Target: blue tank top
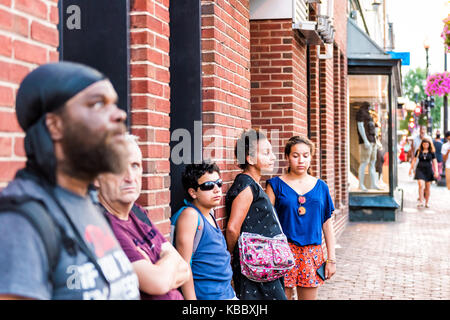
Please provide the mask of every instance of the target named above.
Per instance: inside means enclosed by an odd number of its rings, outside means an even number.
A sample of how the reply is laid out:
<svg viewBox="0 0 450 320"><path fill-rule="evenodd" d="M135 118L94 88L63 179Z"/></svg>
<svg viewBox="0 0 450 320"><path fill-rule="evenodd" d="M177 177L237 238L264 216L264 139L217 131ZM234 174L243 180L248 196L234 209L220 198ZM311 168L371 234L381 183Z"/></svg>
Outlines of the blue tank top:
<svg viewBox="0 0 450 320"><path fill-rule="evenodd" d="M333 211L335 210L327 184L323 181L318 179L314 187L308 192L302 195L306 200L303 206L306 210L305 215L299 215L298 211L300 206L298 199L300 195L285 182L277 176L266 181L271 185L275 195L275 208L284 232L289 241L299 246L314 245L320 245L322 242L322 225L330 218Z"/></svg>
<svg viewBox="0 0 450 320"><path fill-rule="evenodd" d="M204 221L204 228L203 233L197 248L192 257L192 262L191 266L193 275L195 291L198 300L223 300L235 298L235 293L231 285L232 271L230 261L231 259L227 247L225 239L213 216L216 227L212 226L202 214L197 212Z"/></svg>

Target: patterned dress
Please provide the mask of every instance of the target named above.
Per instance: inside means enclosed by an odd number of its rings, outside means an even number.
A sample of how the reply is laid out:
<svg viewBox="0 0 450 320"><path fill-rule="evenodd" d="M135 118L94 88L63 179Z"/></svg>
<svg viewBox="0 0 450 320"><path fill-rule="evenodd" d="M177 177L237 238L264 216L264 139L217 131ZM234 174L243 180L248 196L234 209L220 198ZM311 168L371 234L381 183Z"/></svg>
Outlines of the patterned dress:
<svg viewBox="0 0 450 320"><path fill-rule="evenodd" d="M259 234L268 237L272 237L282 233L282 231L273 213L273 207L267 195L256 181L248 175L242 173L237 175L233 184L227 193L225 203L228 216L230 215L233 201L243 190L250 186L253 194L253 201L245 218L241 228L241 232L247 232ZM233 253L232 270L233 268L233 280L237 297L242 300L286 300L284 289L284 281L283 277L269 282L255 282L250 280L241 274L238 244L236 244Z"/></svg>

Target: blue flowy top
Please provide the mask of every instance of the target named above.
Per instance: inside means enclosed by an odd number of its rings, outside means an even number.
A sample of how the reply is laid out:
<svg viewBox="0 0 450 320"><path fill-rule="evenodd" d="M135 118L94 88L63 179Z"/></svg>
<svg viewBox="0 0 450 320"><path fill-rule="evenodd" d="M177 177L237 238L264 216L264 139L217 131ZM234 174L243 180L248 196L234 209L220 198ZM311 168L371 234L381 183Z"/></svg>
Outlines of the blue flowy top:
<svg viewBox="0 0 450 320"><path fill-rule="evenodd" d="M289 241L299 246L314 245L318 245L322 244L322 226L331 216L335 208L327 184L319 178L312 190L302 195L299 194L291 187L279 177L274 177L267 181L271 186L275 195L275 202L274 206L278 215L284 233ZM305 215L299 215L298 210L300 206L298 200L299 196L304 196L306 200L302 206L306 209Z"/></svg>

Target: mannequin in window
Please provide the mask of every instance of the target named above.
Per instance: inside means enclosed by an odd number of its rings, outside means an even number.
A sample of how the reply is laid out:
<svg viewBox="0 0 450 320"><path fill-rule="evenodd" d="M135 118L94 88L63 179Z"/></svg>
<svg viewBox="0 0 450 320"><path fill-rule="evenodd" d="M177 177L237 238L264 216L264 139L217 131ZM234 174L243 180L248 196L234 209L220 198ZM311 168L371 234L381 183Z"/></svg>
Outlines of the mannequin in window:
<svg viewBox="0 0 450 320"><path fill-rule="evenodd" d="M359 188L363 191L368 191L364 183L365 170L368 165L369 173L371 184L372 185L368 188L380 190L380 188L377 183L378 180L375 166L377 157L377 149L375 123L369 111L371 105L367 102L363 102L359 110L356 115L359 142L360 158L360 165L358 170Z"/></svg>
<svg viewBox="0 0 450 320"><path fill-rule="evenodd" d="M371 110L369 107L369 112L372 117L375 124L375 131L376 135L375 136L377 147L377 159L375 165L377 176L378 181L377 185L382 189L386 187L386 185L383 180L383 176L382 173L385 155L385 150L383 150L381 131L381 124L379 120L379 117L375 110Z"/></svg>

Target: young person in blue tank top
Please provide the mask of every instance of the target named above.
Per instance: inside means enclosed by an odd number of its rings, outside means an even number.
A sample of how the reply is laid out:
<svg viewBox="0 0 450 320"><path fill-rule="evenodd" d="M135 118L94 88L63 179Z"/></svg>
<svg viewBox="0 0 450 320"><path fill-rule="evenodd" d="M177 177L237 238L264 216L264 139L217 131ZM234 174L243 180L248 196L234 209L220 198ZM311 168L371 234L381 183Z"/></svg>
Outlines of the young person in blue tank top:
<svg viewBox="0 0 450 320"><path fill-rule="evenodd" d="M185 299L214 300L222 300L235 299L236 295L231 285L232 271L230 262L231 258L223 235L212 212L215 207L219 206L222 199L222 182L218 166L214 163L207 163L203 162L199 164L193 164L187 165L182 176L182 181L186 198L194 207L188 207L182 211L176 223L175 245L180 254L191 266L193 279L182 286L182 291ZM198 216L204 220L204 229L197 248L193 254L194 237L198 227Z"/></svg>
<svg viewBox="0 0 450 320"><path fill-rule="evenodd" d="M299 300L313 300L317 298L318 288L324 281L317 275L316 271L324 261L322 249L322 230L324 235L327 249L328 260L326 260L325 275L326 279L332 278L336 271L335 248L335 237L331 217L334 207L327 184L323 181L310 175L310 167L312 156L314 152L314 145L309 139L299 136L291 137L285 147L285 156L289 164L289 168L286 174L268 180L266 191L278 214L283 230L287 237L292 251L296 260L296 265L285 277L285 291L288 298L293 300L294 288L297 288L297 296Z"/></svg>

